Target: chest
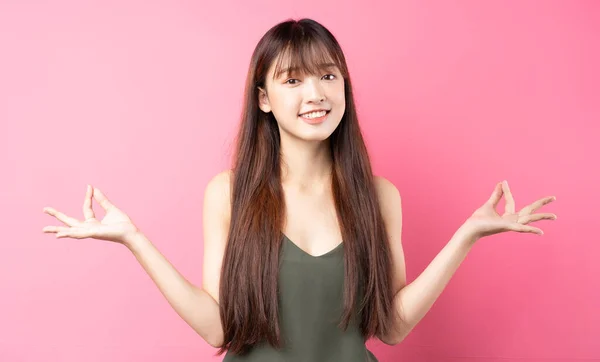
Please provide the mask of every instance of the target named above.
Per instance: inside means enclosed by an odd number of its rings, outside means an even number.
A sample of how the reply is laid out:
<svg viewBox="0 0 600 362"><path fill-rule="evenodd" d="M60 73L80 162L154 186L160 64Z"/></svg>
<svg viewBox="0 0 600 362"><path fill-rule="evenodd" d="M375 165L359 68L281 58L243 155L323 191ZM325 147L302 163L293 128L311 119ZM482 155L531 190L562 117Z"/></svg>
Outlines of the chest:
<svg viewBox="0 0 600 362"><path fill-rule="evenodd" d="M285 218L284 233L294 244L307 253L314 256L322 255L336 248L342 241L341 233L335 208L335 204L331 193L326 193L318 195L312 195L303 193L286 191L284 192L286 205Z"/></svg>

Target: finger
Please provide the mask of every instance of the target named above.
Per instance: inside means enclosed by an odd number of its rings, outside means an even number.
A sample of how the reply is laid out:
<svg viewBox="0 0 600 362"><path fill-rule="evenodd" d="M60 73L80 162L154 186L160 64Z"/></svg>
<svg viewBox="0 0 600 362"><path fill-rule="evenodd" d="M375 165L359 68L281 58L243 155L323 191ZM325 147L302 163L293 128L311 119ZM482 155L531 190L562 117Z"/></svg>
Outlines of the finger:
<svg viewBox="0 0 600 362"><path fill-rule="evenodd" d="M540 235L543 235L543 231L540 229L535 227L529 226L524 225L519 223L511 223L510 229L513 231L524 233L532 233Z"/></svg>
<svg viewBox="0 0 600 362"><path fill-rule="evenodd" d="M497 205L498 204L502 197L503 192L502 185L501 183L498 183L492 193L488 202L492 204L495 209Z"/></svg>
<svg viewBox="0 0 600 362"><path fill-rule="evenodd" d="M503 192L506 198L505 209L505 214L514 214L515 212L515 202L507 182L505 179L502 184Z"/></svg>
<svg viewBox="0 0 600 362"><path fill-rule="evenodd" d="M68 227L58 226L45 226L42 231L45 233L55 233L63 231L67 231L71 228Z"/></svg>
<svg viewBox="0 0 600 362"><path fill-rule="evenodd" d="M68 216L50 207L46 207L45 209L44 207L44 212L56 218L60 221L69 226L73 226L79 223L80 223L80 221L74 218Z"/></svg>
<svg viewBox="0 0 600 362"><path fill-rule="evenodd" d="M525 214L529 214L535 211L545 205L556 200L556 196L549 196L536 201L522 209L521 213Z"/></svg>
<svg viewBox="0 0 600 362"><path fill-rule="evenodd" d="M518 222L522 224L527 224L531 222L542 220L556 220L556 215L551 213L540 213L536 214L532 214L519 217L519 218Z"/></svg>
<svg viewBox="0 0 600 362"><path fill-rule="evenodd" d="M96 218L92 207L92 205L93 189L91 185L87 185L87 189L85 198L83 206L83 212L85 220Z"/></svg>
<svg viewBox="0 0 600 362"><path fill-rule="evenodd" d="M76 239L82 239L87 238L91 236L91 232L89 229L81 228L69 228L69 229L61 231L56 234L56 238L64 238L66 237Z"/></svg>
<svg viewBox="0 0 600 362"><path fill-rule="evenodd" d="M96 200L105 211L113 207L112 203L111 203L101 190L96 187L94 187L93 194L94 199Z"/></svg>

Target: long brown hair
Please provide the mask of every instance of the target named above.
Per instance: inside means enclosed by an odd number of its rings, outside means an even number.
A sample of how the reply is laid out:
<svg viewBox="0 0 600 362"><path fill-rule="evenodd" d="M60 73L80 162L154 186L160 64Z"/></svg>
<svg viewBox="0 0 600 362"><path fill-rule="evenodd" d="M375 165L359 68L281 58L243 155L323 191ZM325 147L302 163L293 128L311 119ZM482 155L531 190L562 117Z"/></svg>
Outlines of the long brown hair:
<svg viewBox="0 0 600 362"><path fill-rule="evenodd" d="M305 73L314 74L319 73L319 64L332 61L337 65L345 81L345 112L339 125L329 138L332 161L332 189L344 246L344 310L338 327L345 329L358 312L360 332L366 339L390 331L393 313L392 268L388 239L380 210L368 153L359 127L347 65L341 48L334 36L322 25L311 19L285 21L273 27L261 38L252 55L246 83L244 104L233 162L230 227L220 280L220 313L225 339L217 355L229 350L235 354L245 354L255 344L266 341L276 348L282 347L278 314L278 283L279 256L283 235L285 204L281 180L280 139L278 126L272 113L263 113L258 107L258 87L264 88L268 70L276 59L284 59L283 55L290 55L290 64L276 64L275 74L283 67L291 66ZM363 292L360 301L358 290Z"/></svg>

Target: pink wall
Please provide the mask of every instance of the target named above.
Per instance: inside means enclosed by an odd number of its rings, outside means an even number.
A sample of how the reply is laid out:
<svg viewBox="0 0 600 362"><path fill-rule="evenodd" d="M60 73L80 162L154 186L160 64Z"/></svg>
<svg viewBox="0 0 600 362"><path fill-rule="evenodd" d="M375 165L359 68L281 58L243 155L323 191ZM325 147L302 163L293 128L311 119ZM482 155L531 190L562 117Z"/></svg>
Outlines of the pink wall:
<svg viewBox="0 0 600 362"><path fill-rule="evenodd" d="M367 343L381 361L555 362L600 359L600 310L598 208L600 112L600 4L595 1L394 1L353 4L346 2L221 1L206 3L189 1L2 1L0 5L0 161L2 172L0 188L2 237L0 244L0 361L217 361L214 351L177 316L131 254L122 246L94 240L55 239L40 230L54 221L41 210L48 205L80 218L86 182L98 186L141 227L170 261L195 284L201 281L202 234L201 213L204 186L213 175L228 166L229 150L237 125L245 75L252 50L266 29L289 17L312 17L330 28L344 47L354 82L361 119L377 173L393 181L403 196L405 249L409 281L413 280L440 250L465 218L488 198L496 182L508 179L519 208L544 196L557 195L557 201L542 210L558 214L557 222L537 222L546 235L507 233L479 241L430 312L403 343L392 348L374 340Z"/></svg>

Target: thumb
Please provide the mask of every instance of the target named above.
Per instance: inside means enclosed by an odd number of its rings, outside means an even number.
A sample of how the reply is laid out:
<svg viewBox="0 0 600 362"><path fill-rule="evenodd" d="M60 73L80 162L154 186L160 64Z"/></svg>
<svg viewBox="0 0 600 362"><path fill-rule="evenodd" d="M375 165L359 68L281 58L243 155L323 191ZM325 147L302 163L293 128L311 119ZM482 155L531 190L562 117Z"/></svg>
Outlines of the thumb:
<svg viewBox="0 0 600 362"><path fill-rule="evenodd" d="M99 188L93 187L93 196L94 198L100 205L105 211L114 206Z"/></svg>
<svg viewBox="0 0 600 362"><path fill-rule="evenodd" d="M498 183L497 183L488 201L490 203L491 203L495 208L501 199L503 194L502 182Z"/></svg>

